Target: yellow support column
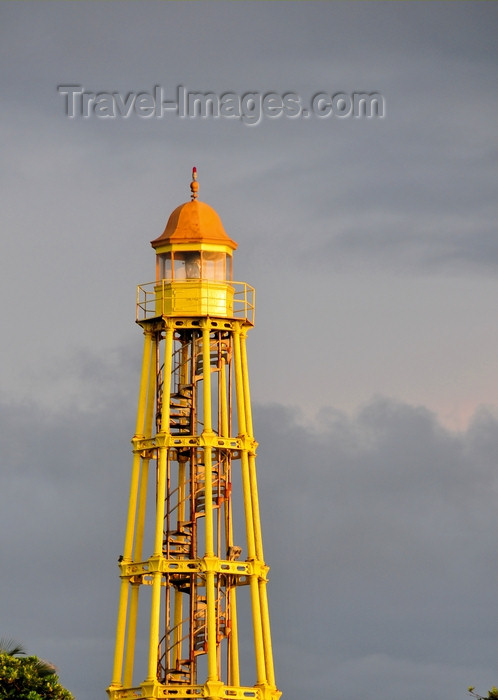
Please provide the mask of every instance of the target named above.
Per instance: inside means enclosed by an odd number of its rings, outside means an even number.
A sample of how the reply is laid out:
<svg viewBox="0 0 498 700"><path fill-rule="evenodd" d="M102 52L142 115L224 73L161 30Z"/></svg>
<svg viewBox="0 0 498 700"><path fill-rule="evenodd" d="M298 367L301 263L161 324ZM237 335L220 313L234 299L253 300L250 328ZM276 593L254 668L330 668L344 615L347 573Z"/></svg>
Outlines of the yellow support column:
<svg viewBox="0 0 498 700"><path fill-rule="evenodd" d="M258 583L261 611L262 632L264 643L264 653L267 679L270 686L275 686L275 677L271 637L269 612L266 586L267 581L266 577L260 578ZM254 525L255 529L255 545L257 558L264 564L263 546L256 473L256 464L255 453L251 452L249 456L249 473ZM246 333L245 328L240 337L242 370L244 379L244 394L247 428L249 434L253 436L253 428L247 355L246 342Z"/></svg>
<svg viewBox="0 0 498 700"><path fill-rule="evenodd" d="M227 681L229 685L240 686L239 653L237 609L237 587L231 584L228 590L229 623L228 654L229 652L228 675ZM226 364L223 360L220 370L220 401L221 423L221 435L224 437L229 437L229 409L227 399L227 385ZM231 508L231 500L229 499L227 503L227 514L226 512L228 535L228 548L233 546L234 541L233 536L233 522Z"/></svg>
<svg viewBox="0 0 498 700"><path fill-rule="evenodd" d="M240 434L244 439L245 445L241 453L241 465L245 515L246 515L246 530L248 554L248 560L257 563L254 515L249 467L249 444L252 449L253 437L247 431L247 425L246 404L244 392L244 375L242 363L241 340L240 326L237 324L234 334L234 357L236 386L237 412ZM258 573L252 573L249 578L252 603L252 612L257 683L259 685L263 685L267 682L264 654L263 634L260 610L260 602L258 582Z"/></svg>
<svg viewBox="0 0 498 700"><path fill-rule="evenodd" d="M135 644L140 588L140 583L131 583L131 592L129 604L128 638L126 648L123 683L124 687L131 687L133 682L133 673L135 650ZM138 508L136 522L135 544L133 554L133 561L137 562L142 560L147 495L148 473L150 460L144 457L141 462L141 469L139 481ZM146 401L144 437L151 438L152 429L155 389L155 376L152 370L152 358L155 354L156 343L152 343L150 349L150 355L147 369L148 377L144 376L142 380L148 382Z"/></svg>
<svg viewBox="0 0 498 700"><path fill-rule="evenodd" d="M159 632L161 609L161 588L162 574L160 570L160 565L163 554L163 545L166 483L168 452L168 444L163 444L158 447L156 501L156 510L154 544L152 559L153 570L150 621L149 654L148 671L146 681L156 680L157 664L157 651L159 639ZM165 334L164 369L163 379L163 395L169 398L169 387L172 364L172 338L173 332L171 328L167 326ZM169 432L170 408L169 399L163 401L161 419L160 435L166 443ZM168 386L167 394L164 390Z"/></svg>
<svg viewBox="0 0 498 700"><path fill-rule="evenodd" d="M122 577L116 634L115 654L111 687L120 687L123 682L123 661L125 645L129 590L129 581ZM132 473L129 496L127 524L122 559L124 563L131 561L139 480L140 476L140 456L136 453L133 460ZM147 380L150 369L152 341L152 333L145 331L145 336L139 397L134 441L138 440L144 429L145 411L147 391Z"/></svg>

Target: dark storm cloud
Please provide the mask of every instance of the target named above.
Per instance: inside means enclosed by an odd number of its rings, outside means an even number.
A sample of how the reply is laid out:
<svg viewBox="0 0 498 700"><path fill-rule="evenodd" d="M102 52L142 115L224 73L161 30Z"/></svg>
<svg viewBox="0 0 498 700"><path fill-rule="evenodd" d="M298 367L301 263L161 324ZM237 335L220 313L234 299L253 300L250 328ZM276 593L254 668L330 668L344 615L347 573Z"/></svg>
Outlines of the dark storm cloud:
<svg viewBox="0 0 498 700"><path fill-rule="evenodd" d="M430 689L442 700L461 697L468 683L490 682L497 650L492 612L495 598L497 517L494 502L498 485L494 458L498 449L498 421L482 408L464 434L447 432L428 410L378 398L350 417L330 408L322 411L312 430L298 423L295 412L278 405L255 407L255 433L259 442L258 469L267 560L271 567L270 597L279 683L289 699L322 697L324 686L330 698L368 695L378 683L386 700L397 700L402 682L410 698ZM116 562L122 542L130 467L128 442L133 423L131 412L120 400L110 400L103 406L83 411L75 405L60 412L43 412L32 405L1 407L2 464L1 547L3 562L2 630L21 639L30 649L54 661L80 700L93 700L108 682L112 659L114 620L118 588ZM91 678L77 671L81 659L93 664ZM95 376L87 381L103 384L102 368L94 361ZM112 395L119 371L105 383Z"/></svg>
<svg viewBox="0 0 498 700"><path fill-rule="evenodd" d="M331 410L322 414L321 429L312 431L298 425L291 412L280 407L258 407L259 468L268 560L272 567L273 612L277 636L276 651L286 684L290 672L287 650L295 661L305 650L320 672L317 681L311 680L312 697L318 697L330 663L330 697L378 696L369 686L375 676L385 698L397 698L397 677L404 675L403 667L412 665L414 672L406 690L409 697L431 693L446 698L462 696L465 674L491 676L496 652L493 629L494 583L497 573L494 557L497 516L493 505L498 484L494 460L498 444L498 423L484 410L476 415L466 434L446 432L428 410L400 404L386 399L376 399L351 418ZM287 696L296 698L309 691L308 676L285 686ZM338 658L356 672L353 684L335 665ZM445 677L444 667L453 667L452 682ZM282 641L285 651L281 657L277 651Z"/></svg>

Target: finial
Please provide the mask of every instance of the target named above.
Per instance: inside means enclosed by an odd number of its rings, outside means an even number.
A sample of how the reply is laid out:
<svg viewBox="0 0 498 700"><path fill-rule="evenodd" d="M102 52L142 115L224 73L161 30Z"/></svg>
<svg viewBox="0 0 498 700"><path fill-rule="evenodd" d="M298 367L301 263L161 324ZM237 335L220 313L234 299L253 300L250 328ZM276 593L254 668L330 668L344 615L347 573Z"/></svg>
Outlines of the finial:
<svg viewBox="0 0 498 700"><path fill-rule="evenodd" d="M197 181L197 168L194 166L192 170L192 181L190 185L191 193L191 200L193 201L197 199L198 194L199 185Z"/></svg>

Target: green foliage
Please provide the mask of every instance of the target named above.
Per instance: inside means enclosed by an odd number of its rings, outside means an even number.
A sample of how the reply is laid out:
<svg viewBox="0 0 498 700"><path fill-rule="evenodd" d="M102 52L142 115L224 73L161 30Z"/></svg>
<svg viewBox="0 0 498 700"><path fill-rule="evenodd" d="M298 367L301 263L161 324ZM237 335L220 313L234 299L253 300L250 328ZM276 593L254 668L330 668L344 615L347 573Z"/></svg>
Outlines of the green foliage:
<svg viewBox="0 0 498 700"><path fill-rule="evenodd" d="M74 700L73 696L60 685L56 670L54 666L34 656L27 656L22 646L11 640L0 640L0 700Z"/></svg>
<svg viewBox="0 0 498 700"><path fill-rule="evenodd" d="M498 700L498 688L494 686L492 688L489 692L487 696L481 696L479 693L475 692L475 688L471 685L468 689L469 694L478 700Z"/></svg>

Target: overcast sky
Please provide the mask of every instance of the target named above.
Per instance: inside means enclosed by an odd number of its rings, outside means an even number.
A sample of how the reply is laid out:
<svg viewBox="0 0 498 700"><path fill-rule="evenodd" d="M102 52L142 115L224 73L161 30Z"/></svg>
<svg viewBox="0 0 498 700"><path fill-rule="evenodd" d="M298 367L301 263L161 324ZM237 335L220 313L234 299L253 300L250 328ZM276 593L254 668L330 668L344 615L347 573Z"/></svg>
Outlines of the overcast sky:
<svg viewBox="0 0 498 700"><path fill-rule="evenodd" d="M484 692L498 682L498 325L497 138L498 106L498 4L485 2L44 2L0 3L2 249L0 283L3 313L0 395L0 550L1 564L0 636L13 637L60 668L62 682L81 700L104 698L111 675L119 581L116 561L122 550L142 337L134 322L135 286L154 277L154 252L148 243L162 232L170 211L188 198L191 166L199 168L200 198L218 210L228 235L238 242L234 277L256 286L256 328L250 333L249 354L266 554L272 572L269 589L278 685L287 700L464 700L469 684ZM77 85L89 93L115 93L122 102L160 86L166 100L175 101L178 85L191 92L297 96L307 110L315 94L379 93L384 116L263 116L257 125L238 118L181 117L172 110L147 117L132 108L129 116L67 116L63 85Z"/></svg>

